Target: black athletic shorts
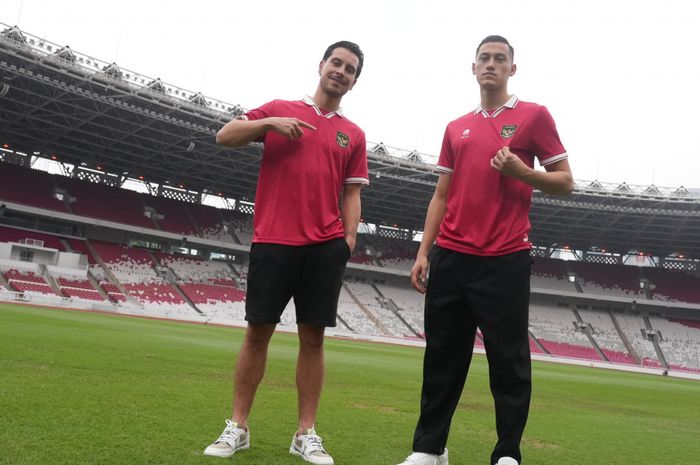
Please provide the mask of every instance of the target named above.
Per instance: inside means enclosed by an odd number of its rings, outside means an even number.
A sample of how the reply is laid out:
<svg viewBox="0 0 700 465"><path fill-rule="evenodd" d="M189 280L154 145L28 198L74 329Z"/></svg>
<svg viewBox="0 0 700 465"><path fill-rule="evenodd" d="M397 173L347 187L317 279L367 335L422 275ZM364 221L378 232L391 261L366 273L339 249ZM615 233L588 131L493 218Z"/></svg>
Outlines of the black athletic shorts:
<svg viewBox="0 0 700 465"><path fill-rule="evenodd" d="M253 323L279 323L281 315L290 299L294 298L296 310L297 323L329 327L336 326L337 305L346 264L351 252L344 238L339 238L327 242L302 246L293 246L265 243L254 243L251 248L247 285L246 308L246 320Z"/></svg>

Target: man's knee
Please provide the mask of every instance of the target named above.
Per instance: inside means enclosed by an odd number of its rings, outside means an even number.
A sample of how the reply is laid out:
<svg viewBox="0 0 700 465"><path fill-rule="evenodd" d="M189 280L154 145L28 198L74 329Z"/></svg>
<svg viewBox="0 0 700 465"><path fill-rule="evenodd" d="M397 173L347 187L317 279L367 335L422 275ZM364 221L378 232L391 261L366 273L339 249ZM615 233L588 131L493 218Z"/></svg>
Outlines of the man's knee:
<svg viewBox="0 0 700 465"><path fill-rule="evenodd" d="M269 343L275 328L276 324L267 324L249 323L245 337L245 344L256 347L266 347Z"/></svg>
<svg viewBox="0 0 700 465"><path fill-rule="evenodd" d="M326 327L301 324L298 327L298 331L300 346L301 350L313 350L317 351L322 349L324 340L325 328Z"/></svg>

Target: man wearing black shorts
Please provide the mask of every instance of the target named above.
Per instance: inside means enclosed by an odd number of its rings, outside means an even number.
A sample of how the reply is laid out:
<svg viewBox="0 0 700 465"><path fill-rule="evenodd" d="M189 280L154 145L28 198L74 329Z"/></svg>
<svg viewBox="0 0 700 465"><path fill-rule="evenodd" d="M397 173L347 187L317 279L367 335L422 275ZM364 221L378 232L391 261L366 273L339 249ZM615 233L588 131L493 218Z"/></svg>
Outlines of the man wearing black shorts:
<svg viewBox="0 0 700 465"><path fill-rule="evenodd" d="M328 47L319 66L320 79L315 94L298 101L274 100L227 123L217 134L217 142L229 147L242 146L254 141L264 142L264 148L256 195L253 244L251 248L246 306L247 331L236 363L233 414L219 438L204 451L206 455L226 457L250 446L248 419L257 388L264 374L269 342L282 313L290 299L294 299L300 345L296 373L299 422L289 452L315 464L334 464L314 428L323 381L323 344L325 327L335 326L338 300L346 263L355 246L360 214L360 190L368 181L365 135L362 130L343 115L340 105L342 98L355 84L363 66L363 53L355 43L341 41Z"/></svg>

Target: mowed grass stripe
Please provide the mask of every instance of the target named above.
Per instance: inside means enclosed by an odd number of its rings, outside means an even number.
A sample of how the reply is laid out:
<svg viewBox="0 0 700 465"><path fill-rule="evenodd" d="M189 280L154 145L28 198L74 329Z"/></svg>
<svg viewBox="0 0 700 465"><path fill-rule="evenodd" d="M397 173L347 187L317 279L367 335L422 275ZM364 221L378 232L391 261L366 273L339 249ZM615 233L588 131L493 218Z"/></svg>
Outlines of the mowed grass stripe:
<svg viewBox="0 0 700 465"><path fill-rule="evenodd" d="M244 330L121 316L0 304L0 464L180 464L227 463L201 455L204 447L219 434L230 411L233 368ZM575 464L695 464L700 453L700 382L544 363L534 363L534 393L529 424L523 442L524 464ZM409 452L418 409L422 362L422 349L328 338L326 345L326 381L317 427L338 465L399 463ZM261 465L304 463L287 452L296 423L295 369L297 346L296 335L277 333L272 341L266 375L260 388L251 419L252 449L234 455L232 462ZM493 407L485 358L475 355L466 389L456 412L448 444L452 465L486 464L495 440Z"/></svg>

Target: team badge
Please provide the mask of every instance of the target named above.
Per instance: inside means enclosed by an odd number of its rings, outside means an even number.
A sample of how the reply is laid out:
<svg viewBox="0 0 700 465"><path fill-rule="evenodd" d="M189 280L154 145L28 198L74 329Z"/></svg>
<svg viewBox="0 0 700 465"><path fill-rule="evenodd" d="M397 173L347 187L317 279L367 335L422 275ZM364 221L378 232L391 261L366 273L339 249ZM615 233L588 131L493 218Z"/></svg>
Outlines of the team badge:
<svg viewBox="0 0 700 465"><path fill-rule="evenodd" d="M507 139L512 138L515 133L517 129L517 125L506 125L502 127L501 132L500 134L502 138Z"/></svg>
<svg viewBox="0 0 700 465"><path fill-rule="evenodd" d="M338 145L344 148L348 147L349 140L349 136L339 131L338 131L336 135L336 141Z"/></svg>

